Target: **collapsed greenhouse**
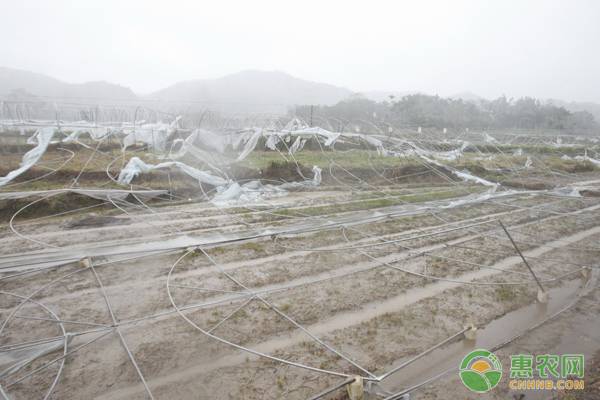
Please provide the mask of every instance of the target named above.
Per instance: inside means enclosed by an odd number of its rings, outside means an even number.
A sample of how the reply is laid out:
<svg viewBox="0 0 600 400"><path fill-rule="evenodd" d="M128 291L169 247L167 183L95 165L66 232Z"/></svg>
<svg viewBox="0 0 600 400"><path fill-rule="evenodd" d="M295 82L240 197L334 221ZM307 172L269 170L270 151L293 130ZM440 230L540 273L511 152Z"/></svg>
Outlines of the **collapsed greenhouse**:
<svg viewBox="0 0 600 400"><path fill-rule="evenodd" d="M600 144L597 137L515 132L433 130L379 125L369 121L350 121L344 129L325 119L312 124L295 117L201 118L139 110L108 109L82 121L75 112L52 119L31 119L5 109L0 123L2 234L0 265L1 320L0 331L0 399L92 398L117 399L153 398L328 399L340 398L399 399L435 388L457 368L456 359L467 348L502 349L534 336L570 312L585 321L585 304L598 306L597 280L600 231ZM597 319L587 321L582 333L600 329Z"/></svg>

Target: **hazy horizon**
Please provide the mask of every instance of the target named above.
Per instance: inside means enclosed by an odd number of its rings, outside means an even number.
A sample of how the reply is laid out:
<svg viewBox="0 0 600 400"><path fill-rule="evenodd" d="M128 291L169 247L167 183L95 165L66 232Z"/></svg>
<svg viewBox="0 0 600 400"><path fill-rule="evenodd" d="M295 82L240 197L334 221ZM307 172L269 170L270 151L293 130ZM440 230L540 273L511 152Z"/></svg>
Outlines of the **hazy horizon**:
<svg viewBox="0 0 600 400"><path fill-rule="evenodd" d="M193 2L120 2L112 1L71 3L64 0L50 2L26 1L4 4L4 18L0 30L4 42L0 65L40 73L71 83L102 80L128 87L138 94L146 94L184 80L217 78L244 70L283 71L297 78L340 86L358 92L380 91L421 92L446 96L468 91L487 98L532 96L537 98L600 102L600 26L596 23L600 14L600 3L589 0L567 2L553 1L500 1L492 3L475 1L401 3L332 1L325 4L311 1L295 4L270 1L213 3L204 5Z"/></svg>

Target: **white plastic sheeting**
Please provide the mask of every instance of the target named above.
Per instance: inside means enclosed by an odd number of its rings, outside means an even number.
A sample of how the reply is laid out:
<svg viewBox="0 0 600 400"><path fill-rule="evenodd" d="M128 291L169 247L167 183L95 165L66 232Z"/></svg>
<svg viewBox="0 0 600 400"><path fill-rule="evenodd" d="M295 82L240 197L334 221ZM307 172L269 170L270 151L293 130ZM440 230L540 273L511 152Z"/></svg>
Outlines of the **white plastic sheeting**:
<svg viewBox="0 0 600 400"><path fill-rule="evenodd" d="M351 139L355 139L357 138L364 141L376 149L379 155L386 155L388 154L387 150L383 147L383 142L372 135L368 135L357 133L347 133L345 132L338 135L341 137Z"/></svg>
<svg viewBox="0 0 600 400"><path fill-rule="evenodd" d="M10 399L2 387L2 385L0 385L0 400L10 400Z"/></svg>
<svg viewBox="0 0 600 400"><path fill-rule="evenodd" d="M309 128L300 129L292 131L282 131L282 133L287 134L293 137L301 137L305 139L311 139L309 138L319 137L324 139L324 144L327 148L333 145L340 135L340 133L335 132L331 132L322 128L318 127L311 127Z"/></svg>
<svg viewBox="0 0 600 400"><path fill-rule="evenodd" d="M464 150L471 144L467 141L460 141L461 145L459 148L448 151L436 151L424 149L418 146L414 142L403 140L399 140L396 146L405 148L401 152L395 151L385 151L384 155L389 155L409 157L414 156L423 157L429 162L430 158L438 159L446 161L454 161L463 156ZM441 164L437 163L435 164L439 166Z"/></svg>
<svg viewBox="0 0 600 400"><path fill-rule="evenodd" d="M497 140L486 132L484 134L484 138L487 143L497 143Z"/></svg>
<svg viewBox="0 0 600 400"><path fill-rule="evenodd" d="M137 143L145 143L151 148L161 150L165 149L167 139L177 130L178 124L181 118L179 115L172 123L165 123L161 122L157 123L142 124L131 129L131 130L123 140L123 145L124 149Z"/></svg>
<svg viewBox="0 0 600 400"><path fill-rule="evenodd" d="M600 166L600 160L595 159L588 156L586 152L586 155L582 156L578 156L574 157L576 160L581 161L587 161L597 166Z"/></svg>
<svg viewBox="0 0 600 400"><path fill-rule="evenodd" d="M0 378L18 371L38 358L56 351L63 350L65 345L65 339L61 337L47 343L43 343L37 344L23 348L5 351L0 352Z"/></svg>
<svg viewBox="0 0 600 400"><path fill-rule="evenodd" d="M436 158L448 161L454 161L460 158L463 154L464 148L468 147L468 143L464 142L461 147L461 148L449 151L443 152L429 152L430 155Z"/></svg>
<svg viewBox="0 0 600 400"><path fill-rule="evenodd" d="M438 200L416 204L401 204L376 210L365 209L350 213L331 215L326 218L310 218L295 220L285 224L277 225L264 229L253 227L246 231L228 231L220 233L210 232L197 232L192 235L184 234L171 238L160 237L155 239L143 238L134 238L126 243L114 245L114 243L106 244L91 242L79 247L70 246L58 248L47 249L42 252L38 251L30 251L5 256L0 259L0 269L4 272L12 272L25 271L30 269L62 265L80 260L87 257L120 257L125 253L132 254L154 252L160 252L197 246L209 247L250 237L254 238L270 236L274 234L280 235L295 234L345 226L352 226L386 219L390 216L415 215L437 210L441 207L448 208L470 204L474 204L494 198L508 196L510 192L497 192L487 191L480 195L470 195L459 199L445 200ZM519 191L519 193L535 193L538 191Z"/></svg>
<svg viewBox="0 0 600 400"><path fill-rule="evenodd" d="M224 153L227 147L230 143L230 138L226 135L221 135L205 129L195 129L190 136L186 138L186 142L190 144L198 143L201 147L207 150L211 150L220 153Z"/></svg>
<svg viewBox="0 0 600 400"><path fill-rule="evenodd" d="M566 187L558 188L552 191L553 194L561 196L572 197L578 197L576 198L582 197L581 193L580 192L581 188L575 187L568 187L570 186Z"/></svg>
<svg viewBox="0 0 600 400"><path fill-rule="evenodd" d="M289 190L296 190L306 188L319 186L322 178L321 174L322 170L317 166L313 166L313 178L300 182L289 182L279 185L272 185L270 184L264 185L259 181L251 181L242 185L236 182L232 183L226 187L224 186L217 188L217 193L211 200L213 204L220 206L225 206L235 204L241 204L254 202L271 197L276 197L286 195Z"/></svg>
<svg viewBox="0 0 600 400"><path fill-rule="evenodd" d="M196 179L201 183L205 183L216 186L226 185L228 180L214 175L208 172L199 170L181 162L175 161L169 161L154 165L146 163L137 157L132 157L127 164L121 171L117 180L121 184L130 184L134 177L138 176L141 173L146 173L154 170L174 167L179 169L186 174Z"/></svg>
<svg viewBox="0 0 600 400"><path fill-rule="evenodd" d="M301 137L297 137L293 144L292 145L289 150L289 154L294 154L302 149L307 141L307 139L302 139Z"/></svg>
<svg viewBox="0 0 600 400"><path fill-rule="evenodd" d="M277 144L281 141L281 137L279 135L273 134L268 136L266 141L265 146L271 150L276 151L277 149Z"/></svg>
<svg viewBox="0 0 600 400"><path fill-rule="evenodd" d="M35 134L30 138L32 143L36 143L36 147L27 152L23 157L22 161L19 168L12 171L4 177L0 177L0 187L5 185L17 177L31 168L35 164L36 164L43 155L56 131L56 128L52 127L46 127L37 130Z"/></svg>
<svg viewBox="0 0 600 400"><path fill-rule="evenodd" d="M22 133L26 129L52 129L72 132L61 141L68 143L75 142L84 134L88 134L90 138L96 141L101 140L109 136L117 136L122 139L122 145L126 148L136 143L144 143L155 149L164 150L168 138L177 131L181 117L177 116L172 122L145 123L144 121L136 121L135 124L129 123L124 123L99 126L88 121L75 121L71 122L55 121L0 121L2 127L7 126L21 129ZM31 144L35 144L35 137L30 137L27 142Z"/></svg>
<svg viewBox="0 0 600 400"><path fill-rule="evenodd" d="M167 194L168 190L130 190L108 189L86 189L64 188L65 189L60 189L33 191L0 192L0 200L11 200L32 197L48 197L63 193L74 193L86 196L100 200L108 200L112 199L123 200L130 194L149 199L162 195Z"/></svg>
<svg viewBox="0 0 600 400"><path fill-rule="evenodd" d="M239 151L236 161L244 160L256 147L261 138L266 138L265 147L271 150L277 150L277 145L283 142L289 143L294 139L292 146L286 146L289 153L293 154L301 150L309 139L323 140L324 146L331 147L342 134L328 131L319 127L307 127L294 119L281 130L267 130L260 128L249 128L233 134L225 134L221 135L205 130L196 130L182 142L181 147L173 158L179 158L188 153L193 153L193 148L223 154L228 146L235 150ZM358 136L377 148L379 152L384 153L382 142L367 135L353 135L353 137Z"/></svg>
<svg viewBox="0 0 600 400"><path fill-rule="evenodd" d="M382 141L371 135L351 133L336 133L317 127L309 127L296 119L292 119L282 130L269 130L261 128L248 128L235 133L221 134L202 129L196 129L185 139L176 139L171 147L179 149L169 157L173 159L178 159L189 153L201 161L211 164L211 168L216 168L216 165L232 163L232 159L222 158L218 162L214 161L216 154L223 155L228 147L239 152L235 160L240 161L245 159L256 147L261 138L266 138L265 147L274 151L278 150L277 146L281 143L294 143L285 147L290 155L302 150L305 144L311 139L322 140L325 147L332 147L340 137L361 139L378 150L379 155L386 155L387 151L384 147Z"/></svg>
<svg viewBox="0 0 600 400"><path fill-rule="evenodd" d="M238 161L245 159L255 148L259 140L262 135L262 130L257 128L247 133L244 142L244 146L237 158Z"/></svg>
<svg viewBox="0 0 600 400"><path fill-rule="evenodd" d="M481 185L493 187L495 190L499 185L499 184L487 180L474 175L473 175L467 171L458 171L454 169L450 169L451 172L455 175L461 179L465 181L471 181L475 183L481 184Z"/></svg>
<svg viewBox="0 0 600 400"><path fill-rule="evenodd" d="M312 186L315 187L321 185L322 176L322 172L321 168L317 166L313 166L312 170L313 174L313 178L309 180L310 179L300 182L288 182L279 186L285 189L288 189L302 187L308 187Z"/></svg>
<svg viewBox="0 0 600 400"><path fill-rule="evenodd" d="M366 135L360 134L361 139L362 139L371 145L376 148L379 155L387 155L387 152L383 145L382 141L381 141L370 135Z"/></svg>
<svg viewBox="0 0 600 400"><path fill-rule="evenodd" d="M201 162L205 163L211 170L216 171L224 175L219 166L231 164L234 161L222 154L227 145L227 141L228 137L215 134L209 131L201 129L196 129L185 139L176 139L173 143L172 149L179 145L179 150L174 153L168 152L168 154L161 157L173 160L177 160L187 155L192 157ZM204 148L195 145L196 141L200 142Z"/></svg>
<svg viewBox="0 0 600 400"><path fill-rule="evenodd" d="M310 126L298 118L294 117L284 126L283 130L286 131L294 131L296 130L308 128Z"/></svg>
<svg viewBox="0 0 600 400"><path fill-rule="evenodd" d="M202 129L196 129L185 139L176 139L170 149L176 148L180 144L179 150L173 154L166 149L167 140L178 130L180 116L172 122L147 124L142 121L116 128L86 126L82 123L75 123L75 130L62 141L67 143L77 141L82 134L87 133L94 140L100 140L112 134L123 135L123 149L137 142L141 142L161 151L166 161L155 165L146 163L137 157L132 157L117 178L120 184L130 184L134 177L153 170L174 167L202 183L206 183L219 188L216 198L227 199L242 197L241 193L276 191L272 188L259 188L254 184L236 185L227 179L219 167L235 161L224 155L229 148L237 151L236 161L244 160L256 147L261 137L266 139L265 147L272 150L277 150L277 146L283 142L289 153L293 154L301 151L308 140L317 140L326 147L332 147L340 138L349 139L358 139L375 148L380 155L417 155L430 164L445 168L460 179L496 188L497 184L471 174L467 171L459 171L435 160L453 161L461 157L469 142L463 141L460 148L444 152L424 150L409 142L402 141L401 145L408 145L409 149L400 154L385 148L382 141L374 135L332 132L319 127L309 127L299 119L293 119L282 129L249 128L233 133L217 133ZM0 186L5 184L35 164L44 153L57 127L40 128L30 140L38 143L36 147L25 155L21 167L0 180ZM313 179L302 182L292 182L277 186L277 192L302 186L320 184L321 171L313 169L315 175ZM177 160L187 154L190 154L205 165L208 171L200 170ZM490 142L498 142L485 132L485 141ZM598 160L590 159L586 154L586 159L599 164ZM526 168L532 165L529 158L526 163Z"/></svg>
<svg viewBox="0 0 600 400"><path fill-rule="evenodd" d="M219 206L235 204L241 203L241 204L254 202L266 198L280 196L287 194L287 191L276 186L272 185L264 185L257 181L251 181L242 185L236 182L234 182L227 187L219 187L217 193L211 201L214 204Z"/></svg>
<svg viewBox="0 0 600 400"><path fill-rule="evenodd" d="M331 147L341 135L340 133L332 132L319 127L313 127L301 126L296 129L286 129L295 125L288 123L284 129L277 131L263 131L263 136L267 138L265 145L268 148L272 150L276 150L278 144L284 141L289 142L292 138L298 141L298 139L307 140L316 138L323 140L324 146ZM288 150L292 153L299 150L292 151Z"/></svg>
<svg viewBox="0 0 600 400"><path fill-rule="evenodd" d="M446 169L459 178L464 181L468 182L472 182L486 186L494 187L494 191L499 185L499 184L487 180L473 175L467 171L459 171L455 169L442 164L435 160L428 157L424 155L420 154L423 159L430 163L440 167Z"/></svg>
<svg viewBox="0 0 600 400"><path fill-rule="evenodd" d="M223 155L228 147L240 152L235 160L240 161L244 159L256 148L258 141L263 135L263 130L259 128L253 128L244 130L239 132L227 134L219 134L203 129L195 129L185 140L177 139L174 144L182 143L177 153L173 154L171 158L180 158L189 153L203 161L208 157L198 157L198 155L203 153L207 155L209 151L213 159L215 154ZM226 163L230 163L233 160L221 159Z"/></svg>
<svg viewBox="0 0 600 400"><path fill-rule="evenodd" d="M91 139L95 141L101 140L111 135L113 131L107 127L97 127L93 128L88 128L76 129L71 132L67 137L62 140L63 143L70 143L77 142L80 136L84 134L88 134Z"/></svg>
<svg viewBox="0 0 600 400"><path fill-rule="evenodd" d="M426 161L427 163L435 165L444 169L450 172L457 177L466 182L472 182L491 187L494 192L500 185L498 183L492 182L474 175L467 171L460 171L447 165L445 165L436 160L435 158L451 161L458 159L462 155L463 151L470 143L466 141L462 142L461 148L446 152L438 152L422 149L411 142L405 141L404 144L409 146L409 148L401 153L392 153L396 156L416 155Z"/></svg>

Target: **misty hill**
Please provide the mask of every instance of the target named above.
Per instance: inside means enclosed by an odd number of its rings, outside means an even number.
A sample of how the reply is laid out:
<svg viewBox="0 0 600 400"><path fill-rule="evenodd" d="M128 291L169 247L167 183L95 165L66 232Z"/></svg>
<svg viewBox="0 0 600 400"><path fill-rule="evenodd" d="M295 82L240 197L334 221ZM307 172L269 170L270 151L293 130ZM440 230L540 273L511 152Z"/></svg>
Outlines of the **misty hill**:
<svg viewBox="0 0 600 400"><path fill-rule="evenodd" d="M204 79L185 81L180 82L151 94L149 98L167 102L190 102L197 103L199 108L209 108L216 111L245 112L285 112L289 106L299 104L332 105L350 96L353 92L347 89L328 84L309 81L297 78L283 72L275 71L248 70L215 79Z"/></svg>
<svg viewBox="0 0 600 400"><path fill-rule="evenodd" d="M296 78L284 72L249 70L214 79L202 79L182 81L146 96L139 97L129 88L108 82L96 81L75 84L62 81L46 75L12 68L0 67L0 99L12 101L50 101L116 105L123 104L134 105L138 103L152 106L153 108L178 112L198 110L209 110L226 113L285 113L292 107L298 105L319 105L330 106L356 97L360 97L379 102L390 101L390 94L397 101L408 95L423 94L415 91L365 91L360 96L347 88ZM568 102L552 99L546 103L562 107L573 113L588 112L594 116L596 121L600 121L600 104L588 102ZM481 106L487 100L476 94L469 92L463 92L448 97Z"/></svg>
<svg viewBox="0 0 600 400"><path fill-rule="evenodd" d="M134 100L138 99L131 89L118 85L102 81L89 82L78 84L67 83L63 81L41 74L22 70L0 67L0 96L22 100L29 98L40 98L46 100L52 99L61 100L66 100L70 99L85 103L104 102L110 102L117 103L122 100Z"/></svg>

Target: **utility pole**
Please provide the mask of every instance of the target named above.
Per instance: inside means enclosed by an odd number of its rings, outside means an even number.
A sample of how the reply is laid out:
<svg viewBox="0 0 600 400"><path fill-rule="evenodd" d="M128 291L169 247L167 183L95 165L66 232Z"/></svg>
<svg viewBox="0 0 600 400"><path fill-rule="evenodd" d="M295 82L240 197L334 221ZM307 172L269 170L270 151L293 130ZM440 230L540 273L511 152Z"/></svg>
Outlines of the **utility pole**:
<svg viewBox="0 0 600 400"><path fill-rule="evenodd" d="M312 128L313 124L313 113L314 105L311 105L310 108L310 125Z"/></svg>

